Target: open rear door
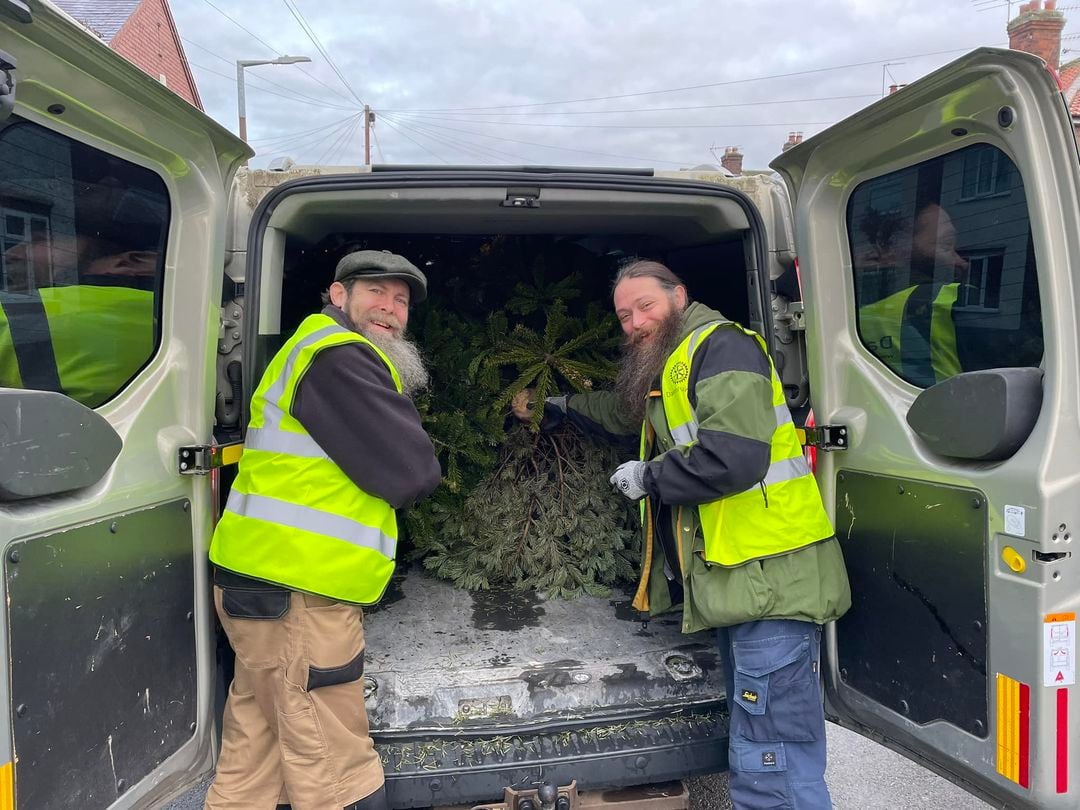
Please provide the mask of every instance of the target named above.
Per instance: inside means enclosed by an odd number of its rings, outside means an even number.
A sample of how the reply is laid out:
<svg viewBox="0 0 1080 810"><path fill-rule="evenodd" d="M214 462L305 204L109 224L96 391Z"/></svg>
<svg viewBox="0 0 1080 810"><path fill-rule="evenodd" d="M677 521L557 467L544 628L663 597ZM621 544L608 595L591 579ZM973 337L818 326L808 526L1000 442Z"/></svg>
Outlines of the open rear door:
<svg viewBox="0 0 1080 810"><path fill-rule="evenodd" d="M796 197L796 233L805 293L812 399L819 423L847 428L831 433L846 449L819 454L818 477L844 550L852 581L854 607L827 634L826 698L832 715L1003 807L1075 808L1080 800L1080 695L1075 687L1076 613L1080 608L1080 371L1078 335L1080 244L1080 166L1072 123L1055 80L1041 61L1024 53L978 50L787 152L773 163Z"/></svg>
<svg viewBox="0 0 1080 810"><path fill-rule="evenodd" d="M30 808L152 806L212 768L214 643L205 553L214 514L209 478L181 475L179 448L208 442L213 427L214 369L222 283L226 183L248 149L224 130L48 3L0 0L0 382L0 648L4 662L0 691L0 807Z"/></svg>

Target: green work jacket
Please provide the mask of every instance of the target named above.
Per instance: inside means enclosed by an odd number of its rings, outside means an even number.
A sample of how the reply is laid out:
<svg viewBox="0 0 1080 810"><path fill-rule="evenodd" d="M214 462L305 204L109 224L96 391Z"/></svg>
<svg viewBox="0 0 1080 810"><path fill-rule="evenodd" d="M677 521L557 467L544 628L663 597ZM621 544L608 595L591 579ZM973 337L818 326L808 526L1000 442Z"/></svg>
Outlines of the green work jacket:
<svg viewBox="0 0 1080 810"><path fill-rule="evenodd" d="M644 430L653 436L649 452L650 469L663 466L665 453L679 454L666 460L687 478L684 502L657 503L650 497L643 525L643 570L635 604L655 615L674 609L668 577L678 571L683 584L682 630L692 632L762 619L791 619L822 623L839 618L850 606L850 590L840 547L822 513L802 505L797 507L809 521L809 532L818 536L794 549L784 547L786 540L778 537L771 547L744 560L723 564L710 560L700 506L713 500L701 495L693 476L709 477L711 471L682 463L690 456L688 444L673 437L662 396L653 396L648 400ZM767 357L756 357L756 371L712 363L719 371L695 364L688 375L688 388L695 392L696 412L701 418L698 439L707 431L731 443L720 445L715 458L705 463L723 468L723 447L731 447L730 464L746 446L761 445L766 458L760 481L766 480L778 429L771 366ZM567 418L584 429L614 438L639 434L643 426L627 422L620 412L613 392L597 392L568 396L565 405ZM685 311L683 342L695 331L726 319L718 312L695 302ZM651 526L658 515L668 515L678 559L666 559L664 548ZM733 329L713 329L694 350L704 352L706 344ZM737 500L750 487L759 488L753 481L727 497ZM764 354L759 338L754 337L754 351ZM679 489L677 480L669 489Z"/></svg>

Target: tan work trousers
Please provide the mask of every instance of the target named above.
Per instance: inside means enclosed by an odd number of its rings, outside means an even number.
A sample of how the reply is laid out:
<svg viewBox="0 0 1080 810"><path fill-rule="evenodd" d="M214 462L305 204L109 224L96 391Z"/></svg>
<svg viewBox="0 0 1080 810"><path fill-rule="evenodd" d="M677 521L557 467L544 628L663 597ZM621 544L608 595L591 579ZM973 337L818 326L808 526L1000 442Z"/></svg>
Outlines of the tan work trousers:
<svg viewBox="0 0 1080 810"><path fill-rule="evenodd" d="M319 684L351 677L364 646L363 613L360 607L292 591L287 611L279 618L242 618L232 614L244 610L223 607L223 589L214 587L215 607L236 655L235 677L231 684L224 713L221 750L215 778L206 797L206 810L270 810L279 804L291 803L294 810L335 810L364 798L378 790L384 783L383 767L369 735L362 678L326 685Z"/></svg>

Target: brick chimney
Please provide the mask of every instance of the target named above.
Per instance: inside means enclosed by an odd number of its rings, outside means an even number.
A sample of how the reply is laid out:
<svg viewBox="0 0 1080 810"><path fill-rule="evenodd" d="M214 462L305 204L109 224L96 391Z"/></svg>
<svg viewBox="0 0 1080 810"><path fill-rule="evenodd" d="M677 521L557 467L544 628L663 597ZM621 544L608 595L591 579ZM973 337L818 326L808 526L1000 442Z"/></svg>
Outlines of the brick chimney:
<svg viewBox="0 0 1080 810"><path fill-rule="evenodd" d="M889 96L897 92L907 86L906 84L891 84L889 87Z"/></svg>
<svg viewBox="0 0 1080 810"><path fill-rule="evenodd" d="M1024 51L1040 57L1055 71L1059 69L1062 31L1065 25L1065 15L1056 9L1056 0L1033 0L1020 6L1018 16L1009 23L1007 28L1010 49Z"/></svg>
<svg viewBox="0 0 1080 810"><path fill-rule="evenodd" d="M730 146L725 148L721 163L722 167L736 176L741 176L744 156L739 150L738 146Z"/></svg>
<svg viewBox="0 0 1080 810"><path fill-rule="evenodd" d="M782 152L785 152L803 141L803 132L790 132L787 141L782 147Z"/></svg>

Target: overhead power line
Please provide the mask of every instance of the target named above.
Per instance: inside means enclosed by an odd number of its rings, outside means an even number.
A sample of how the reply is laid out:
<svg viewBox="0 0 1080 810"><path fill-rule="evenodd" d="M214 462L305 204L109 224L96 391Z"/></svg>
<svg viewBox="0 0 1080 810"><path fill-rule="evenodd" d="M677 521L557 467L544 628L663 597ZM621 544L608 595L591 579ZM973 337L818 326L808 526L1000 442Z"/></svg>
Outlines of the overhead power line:
<svg viewBox="0 0 1080 810"><path fill-rule="evenodd" d="M641 97L748 83L752 82L812 75L825 72L877 65L887 62L970 51L981 45L908 55L874 59L861 62L762 76L639 92L541 102L466 107L398 109L398 113L491 111L589 102Z"/></svg>
<svg viewBox="0 0 1080 810"><path fill-rule="evenodd" d="M386 161L378 139L377 128L373 126L371 129L371 131L380 160L381 163L385 163Z"/></svg>
<svg viewBox="0 0 1080 810"><path fill-rule="evenodd" d="M210 0L204 0L204 2L251 37L273 52L277 56L284 56L285 54L250 30L237 20L231 16ZM316 76L310 73L301 66L297 65L296 69L334 94L343 100L351 103L351 100L341 95L339 91L324 82Z"/></svg>
<svg viewBox="0 0 1080 810"><path fill-rule="evenodd" d="M302 13L292 0L282 0L301 28L330 66L339 79L355 100L363 107L364 102L349 83L337 66L311 27L307 22Z"/></svg>
<svg viewBox="0 0 1080 810"><path fill-rule="evenodd" d="M303 99L304 103L330 109L346 111L351 111L355 109L354 107L348 107L315 100L316 99ZM199 64L188 59L190 65L204 71L224 78L230 81L235 85L236 81L235 75L230 75ZM245 88L247 89L269 94L295 102L301 99L278 92L256 85Z"/></svg>
<svg viewBox="0 0 1080 810"><path fill-rule="evenodd" d="M525 163L531 163L532 159L517 153L498 149L492 146L484 146L476 141L458 136L443 135L445 137L450 138L467 144L472 146L485 148L489 152L495 155L509 158L516 161L521 161ZM413 123L412 125L422 130L428 129L438 133L442 133L442 129L439 125L431 124L423 124Z"/></svg>
<svg viewBox="0 0 1080 810"><path fill-rule="evenodd" d="M443 129L489 139L569 152L634 161L646 164L664 164L680 166L685 165L685 161L673 161L644 157L577 149L573 148L490 135L474 131L444 126ZM389 122L391 117L397 117L384 114L382 120Z"/></svg>
<svg viewBox="0 0 1080 810"><path fill-rule="evenodd" d="M398 125L404 130L411 131L419 137L427 139L455 151L477 156L480 161L487 163L493 160L492 156L476 147L463 146L460 142L454 142L442 136L431 134L430 131L421 131L415 127L410 127L399 120Z"/></svg>
<svg viewBox="0 0 1080 810"><path fill-rule="evenodd" d="M537 111L497 113L493 111L481 112L461 112L455 114L467 116L499 115L504 116L546 116L599 115L633 113L644 113L732 108L758 106L782 105L803 103L874 98L880 98L879 93L868 93L826 97L759 101L716 104L675 106L644 108L631 108L608 110ZM385 112L412 115L418 113L408 110L398 110L392 108L382 110Z"/></svg>
<svg viewBox="0 0 1080 810"><path fill-rule="evenodd" d="M386 124L427 153L443 163L449 163L446 160L414 139L392 122L385 115L381 118Z"/></svg>
<svg viewBox="0 0 1080 810"><path fill-rule="evenodd" d="M325 100L315 98L288 87L284 87L278 84L271 85L277 90L296 96L298 100L316 103L322 106L326 104ZM211 49L185 37L180 37L183 41L203 51L217 59L235 68L235 61L222 56ZM247 82L256 81L262 84L271 84L268 80L253 72L246 74ZM354 109L351 107L340 107L340 109Z"/></svg>
<svg viewBox="0 0 1080 810"><path fill-rule="evenodd" d="M331 126L336 126L344 121L354 119L360 114L355 114L329 123L323 126L315 127L308 130L289 132L263 138L249 138L247 142L254 143L273 141L288 140L294 137L302 136L322 131Z"/></svg>
<svg viewBox="0 0 1080 810"><path fill-rule="evenodd" d="M359 120L358 118L350 123L338 137L332 141L324 154L316 161L316 165L324 165L331 156L340 153L343 148L347 151L347 144L356 131Z"/></svg>
<svg viewBox="0 0 1080 810"><path fill-rule="evenodd" d="M787 121L775 123L719 123L655 124L567 124L532 122L513 122L474 120L457 118L411 114L406 120L439 121L498 126L591 129L699 129L728 129L812 126L825 125L832 122L816 121Z"/></svg>
<svg viewBox="0 0 1080 810"><path fill-rule="evenodd" d="M442 143L456 149L463 149L474 154L480 155L484 160L495 160L501 162L508 157L513 161L532 162L529 158L500 150L458 137L442 133L438 127L433 125L424 125L413 123L407 124L398 119L398 125L409 130Z"/></svg>
<svg viewBox="0 0 1080 810"><path fill-rule="evenodd" d="M257 153L262 154L273 152L296 151L298 154L301 150L311 152L322 147L326 143L340 136L357 117L353 117L340 122L335 126L329 128L321 137L313 139L309 136L298 139L296 143L257 147Z"/></svg>

